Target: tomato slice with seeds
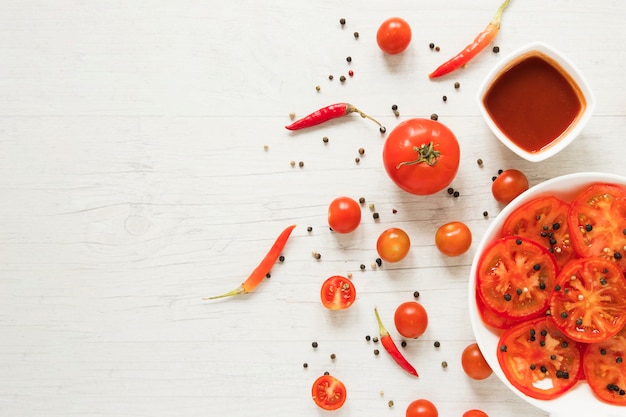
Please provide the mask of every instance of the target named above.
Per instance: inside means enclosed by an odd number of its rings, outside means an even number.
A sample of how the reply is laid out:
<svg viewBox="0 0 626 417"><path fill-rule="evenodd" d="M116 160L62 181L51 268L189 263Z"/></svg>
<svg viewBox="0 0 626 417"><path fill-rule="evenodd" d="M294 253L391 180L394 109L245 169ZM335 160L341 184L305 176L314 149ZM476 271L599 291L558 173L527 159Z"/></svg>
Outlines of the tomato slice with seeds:
<svg viewBox="0 0 626 417"><path fill-rule="evenodd" d="M619 332L626 323L626 280L614 262L599 258L583 258L571 262L565 266L558 276L550 302L551 320L564 334L577 341L587 343L593 343L605 340Z"/></svg>
<svg viewBox="0 0 626 417"><path fill-rule="evenodd" d="M593 393L602 401L612 404L626 406L626 326L617 334L611 337L605 341L587 346L584 353L582 362L587 381Z"/></svg>
<svg viewBox="0 0 626 417"><path fill-rule="evenodd" d="M477 292L476 297L476 303L479 315L484 324L490 327L497 329L506 329L523 320L524 319L517 320L509 318L504 316L500 313L486 306L479 294Z"/></svg>
<svg viewBox="0 0 626 417"><path fill-rule="evenodd" d="M497 354L499 364L507 380L516 388L524 394L530 397L543 400L553 399L561 395L577 383L582 366L580 345L563 335L551 325L546 318L539 318L518 323L504 332L500 337Z"/></svg>
<svg viewBox="0 0 626 417"><path fill-rule="evenodd" d="M478 293L487 307L504 316L518 320L536 317L544 312L547 308L556 276L556 262L551 254L542 246L528 239L517 236L510 236L498 240L491 244L483 254L478 263L476 282Z"/></svg>
<svg viewBox="0 0 626 417"><path fill-rule="evenodd" d="M325 410L335 410L340 408L345 402L347 392L344 384L338 379L330 375L322 375L313 383L312 390L312 398L316 405Z"/></svg>
<svg viewBox="0 0 626 417"><path fill-rule="evenodd" d="M618 263L621 270L626 269L626 187L610 184L593 184L583 191L571 202L568 218L570 236L573 248L579 257L587 257L598 256Z"/></svg>
<svg viewBox="0 0 626 417"><path fill-rule="evenodd" d="M341 310L350 307L356 299L356 290L354 284L346 277L336 275L328 278L322 285L320 294L322 303L326 308L333 310Z"/></svg>
<svg viewBox="0 0 626 417"><path fill-rule="evenodd" d="M516 235L526 237L546 247L555 257L558 267L562 268L565 264L576 256L570 241L568 221L569 204L553 196L544 196L532 200L519 207L511 213L504 223L502 231L503 236Z"/></svg>

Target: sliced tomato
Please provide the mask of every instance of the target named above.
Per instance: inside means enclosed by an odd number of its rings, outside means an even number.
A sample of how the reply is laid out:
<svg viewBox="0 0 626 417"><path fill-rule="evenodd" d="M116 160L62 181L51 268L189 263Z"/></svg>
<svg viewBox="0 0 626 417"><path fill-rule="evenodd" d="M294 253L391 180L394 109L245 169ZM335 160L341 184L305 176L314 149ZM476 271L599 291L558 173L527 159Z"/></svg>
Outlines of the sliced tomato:
<svg viewBox="0 0 626 417"><path fill-rule="evenodd" d="M517 323L523 320L515 320L504 316L500 313L486 306L477 292L476 297L476 302L478 309L479 314L484 324L490 327L497 329L506 329Z"/></svg>
<svg viewBox="0 0 626 417"><path fill-rule="evenodd" d="M626 406L626 327L617 334L603 342L587 346L583 355L583 366L587 381L593 393L601 400L608 403Z"/></svg>
<svg viewBox="0 0 626 417"><path fill-rule="evenodd" d="M354 284L346 277L336 275L328 278L322 285L320 293L322 304L327 308L333 310L339 310L348 308L352 305L356 298L356 290Z"/></svg>
<svg viewBox="0 0 626 417"><path fill-rule="evenodd" d="M609 184L594 184L589 187L579 194L571 203L568 218L571 242L574 250L581 257L599 256L609 260L617 262L621 270L626 269L626 187Z"/></svg>
<svg viewBox="0 0 626 417"><path fill-rule="evenodd" d="M341 407L345 403L346 397L346 387L340 380L330 375L322 375L313 383L312 390L312 398L316 405L326 410L335 410Z"/></svg>
<svg viewBox="0 0 626 417"><path fill-rule="evenodd" d="M503 236L516 235L526 237L546 247L555 257L558 267L562 268L567 262L575 257L575 253L571 245L568 222L569 204L553 196L544 196L532 200L519 207L511 213L504 223L502 231Z"/></svg>
<svg viewBox="0 0 626 417"><path fill-rule="evenodd" d="M512 385L524 394L533 398L544 400L556 398L568 390L577 383L579 374L582 366L580 345L563 335L551 325L545 317L522 322L505 331L500 337L497 355L498 362L505 376Z"/></svg>
<svg viewBox="0 0 626 417"><path fill-rule="evenodd" d="M589 343L600 342L609 338L619 332L626 323L626 280L614 262L599 258L583 258L569 262L559 274L550 301L551 320L561 331L569 337L580 342Z"/></svg>
<svg viewBox="0 0 626 417"><path fill-rule="evenodd" d="M518 320L536 317L541 314L547 309L557 270L556 261L546 248L528 239L517 236L510 236L498 240L485 250L479 261L476 280L478 293L487 307L507 317Z"/></svg>

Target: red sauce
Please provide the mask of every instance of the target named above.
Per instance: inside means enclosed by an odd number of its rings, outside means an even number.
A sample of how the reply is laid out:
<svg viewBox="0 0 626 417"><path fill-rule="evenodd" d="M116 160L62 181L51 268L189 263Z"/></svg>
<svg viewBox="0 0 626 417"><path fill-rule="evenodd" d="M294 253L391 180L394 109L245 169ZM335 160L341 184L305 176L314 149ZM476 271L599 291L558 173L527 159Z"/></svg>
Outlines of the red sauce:
<svg viewBox="0 0 626 417"><path fill-rule="evenodd" d="M574 120L581 115L585 105L584 99L579 87L559 67L543 56L534 54L524 58L515 63L499 76L490 87L483 100L488 113L499 128L512 142L528 152L536 153L557 141L568 129Z"/></svg>

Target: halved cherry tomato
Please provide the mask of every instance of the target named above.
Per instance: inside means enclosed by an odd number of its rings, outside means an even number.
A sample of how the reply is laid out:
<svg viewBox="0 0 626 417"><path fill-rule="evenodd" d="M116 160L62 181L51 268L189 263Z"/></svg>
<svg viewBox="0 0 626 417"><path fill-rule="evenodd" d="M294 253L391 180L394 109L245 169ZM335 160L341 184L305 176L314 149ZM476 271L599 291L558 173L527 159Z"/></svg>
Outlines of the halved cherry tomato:
<svg viewBox="0 0 626 417"><path fill-rule="evenodd" d="M471 343L462 351L461 359L462 367L467 376L475 380L482 380L488 378L493 372L491 368L485 359L477 343Z"/></svg>
<svg viewBox="0 0 626 417"><path fill-rule="evenodd" d="M465 413L461 416L464 417L489 417L486 413L480 410L474 409L463 412Z"/></svg>
<svg viewBox="0 0 626 417"><path fill-rule="evenodd" d="M394 323L398 333L407 338L416 338L422 335L425 331L428 325L428 315L425 308L421 304L414 301L408 301L400 304L396 309L394 315Z"/></svg>
<svg viewBox="0 0 626 417"><path fill-rule="evenodd" d="M460 149L457 139L451 130L440 122L429 119L419 118L414 118L403 121L394 128L386 140L383 149L383 159L385 170L394 183L407 192L419 195L427 195L435 193L447 187L454 178L458 170L460 158Z"/></svg>
<svg viewBox="0 0 626 417"><path fill-rule="evenodd" d="M626 187L608 184L594 184L579 194L571 203L568 220L572 245L576 253L581 257L599 256L617 262L621 270L626 269Z"/></svg>
<svg viewBox="0 0 626 417"><path fill-rule="evenodd" d="M587 381L592 391L601 400L608 403L626 406L626 326L622 331L603 342L587 346L583 355L583 366Z"/></svg>
<svg viewBox="0 0 626 417"><path fill-rule="evenodd" d="M507 204L529 188L529 183L527 177L521 171L513 169L508 169L499 174L493 182L492 185L492 194L497 201L503 204Z"/></svg>
<svg viewBox="0 0 626 417"><path fill-rule="evenodd" d="M326 410L335 410L341 407L345 402L347 393L345 385L338 379L330 375L322 375L312 384L312 398L316 405Z"/></svg>
<svg viewBox="0 0 626 417"><path fill-rule="evenodd" d="M619 332L626 323L626 280L615 263L601 258L584 258L572 261L565 266L559 274L550 301L551 321L566 335L576 341L587 343L593 343L605 340Z"/></svg>
<svg viewBox="0 0 626 417"><path fill-rule="evenodd" d="M403 52L408 46L412 37L412 32L409 23L400 17L391 17L383 22L380 26L377 32L376 39L379 46L385 53L392 54L397 54Z"/></svg>
<svg viewBox="0 0 626 417"><path fill-rule="evenodd" d="M408 254L410 247L410 239L407 233L403 230L399 228L389 228L381 233L377 241L377 251L382 260L393 263L401 260Z"/></svg>
<svg viewBox="0 0 626 417"><path fill-rule="evenodd" d="M544 246L555 256L559 269L576 256L571 245L568 222L569 204L553 196L544 196L532 200L515 209L505 221L502 231L503 236L515 235L526 237Z"/></svg>
<svg viewBox="0 0 626 417"><path fill-rule="evenodd" d="M332 230L338 233L349 233L355 230L359 225L361 218L361 208L358 202L349 197L342 196L335 199L330 203L328 210L328 224Z"/></svg>
<svg viewBox="0 0 626 417"><path fill-rule="evenodd" d="M425 399L419 399L414 401L409 404L406 410L406 417L438 417L438 411L435 405L431 402Z"/></svg>
<svg viewBox="0 0 626 417"><path fill-rule="evenodd" d="M535 317L543 313L547 308L556 277L556 262L551 254L543 247L537 243L518 236L510 236L495 241L483 254L479 260L476 279L478 293L487 307L507 317L519 320Z"/></svg>
<svg viewBox="0 0 626 417"><path fill-rule="evenodd" d="M435 234L435 242L436 246L441 253L448 256L459 256L466 252L470 248L472 241L472 236L471 231L464 223L457 221L450 222L439 227Z"/></svg>
<svg viewBox="0 0 626 417"><path fill-rule="evenodd" d="M348 308L352 305L356 298L356 290L352 282L346 277L335 275L326 279L321 288L321 300L324 307L333 310L339 310Z"/></svg>
<svg viewBox="0 0 626 417"><path fill-rule="evenodd" d="M500 337L497 358L500 366L505 376L512 385L524 394L530 397L543 400L555 399L576 384L581 368L581 348L577 343L564 336L548 323L546 317L522 322L505 331Z"/></svg>

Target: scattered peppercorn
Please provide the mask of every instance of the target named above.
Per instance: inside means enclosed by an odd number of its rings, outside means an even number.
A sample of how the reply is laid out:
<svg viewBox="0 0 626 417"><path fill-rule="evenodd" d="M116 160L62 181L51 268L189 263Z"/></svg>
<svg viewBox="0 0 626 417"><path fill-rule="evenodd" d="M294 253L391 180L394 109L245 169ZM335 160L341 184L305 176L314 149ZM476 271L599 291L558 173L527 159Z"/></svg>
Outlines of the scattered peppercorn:
<svg viewBox="0 0 626 417"><path fill-rule="evenodd" d="M358 157L355 158L355 163L358 163L356 164L360 163L360 158Z"/></svg>
<svg viewBox="0 0 626 417"><path fill-rule="evenodd" d="M384 133L386 132L386 128L384 126L379 128L380 133Z"/></svg>
<svg viewBox="0 0 626 417"><path fill-rule="evenodd" d="M340 75L340 80L341 82L345 82L346 81L346 77L342 75L341 77Z"/></svg>
<svg viewBox="0 0 626 417"><path fill-rule="evenodd" d="M374 336L372 339L373 342L376 343L379 341L379 340L377 336Z"/></svg>
<svg viewBox="0 0 626 417"><path fill-rule="evenodd" d="M477 163L480 167L481 166L483 165L483 160L481 159L477 159Z"/></svg>
<svg viewBox="0 0 626 417"><path fill-rule="evenodd" d="M380 258L376 258L375 262L379 267L382 266L382 259Z"/></svg>
<svg viewBox="0 0 626 417"><path fill-rule="evenodd" d="M318 343L314 341L313 343L312 341L312 346L313 348L317 348L318 347Z"/></svg>
<svg viewBox="0 0 626 417"><path fill-rule="evenodd" d="M351 78L354 74L353 70L349 70L348 73L348 74Z"/></svg>
<svg viewBox="0 0 626 417"><path fill-rule="evenodd" d="M341 18L339 21L342 26L345 25L346 21L346 20L345 18Z"/></svg>
<svg viewBox="0 0 626 417"><path fill-rule="evenodd" d="M430 50L431 49L434 49L435 48L435 44L431 42L429 45Z"/></svg>
<svg viewBox="0 0 626 417"><path fill-rule="evenodd" d="M364 204L366 200L365 199L364 197L360 197L359 199L359 203L362 204Z"/></svg>
<svg viewBox="0 0 626 417"><path fill-rule="evenodd" d="M359 154L362 155L366 152L365 151L364 148L359 148L358 151Z"/></svg>
<svg viewBox="0 0 626 417"><path fill-rule="evenodd" d="M328 76L328 79L332 81L334 78L334 77L332 74Z"/></svg>
<svg viewBox="0 0 626 417"><path fill-rule="evenodd" d="M315 251L313 251L312 254L313 257L318 260L321 259L321 254Z"/></svg>
<svg viewBox="0 0 626 417"><path fill-rule="evenodd" d="M395 214L399 211L398 210L394 208L393 210L392 208L392 213Z"/></svg>
<svg viewBox="0 0 626 417"><path fill-rule="evenodd" d="M308 365L305 361L305 363L303 363L303 367L306 368L308 367Z"/></svg>
<svg viewBox="0 0 626 417"><path fill-rule="evenodd" d="M375 205L372 203L369 204L369 209L373 211L375 209Z"/></svg>
<svg viewBox="0 0 626 417"><path fill-rule="evenodd" d="M454 191L453 196L454 197L456 198L460 196L460 192L458 191Z"/></svg>
<svg viewBox="0 0 626 417"><path fill-rule="evenodd" d="M268 279L271 278L271 274L268 272L266 275L267 280Z"/></svg>
<svg viewBox="0 0 626 417"><path fill-rule="evenodd" d="M459 82L455 82L454 84L454 88L456 89L460 88L460 84Z"/></svg>
<svg viewBox="0 0 626 417"><path fill-rule="evenodd" d="M373 351L374 355L379 355L379 350L378 349L374 349Z"/></svg>
<svg viewBox="0 0 626 417"><path fill-rule="evenodd" d="M370 341L371 340L371 336L370 335L366 335L365 338L366 341Z"/></svg>
<svg viewBox="0 0 626 417"><path fill-rule="evenodd" d="M441 365L444 369L447 368L448 364L447 361L442 361Z"/></svg>
<svg viewBox="0 0 626 417"><path fill-rule="evenodd" d="M327 371L326 371L322 374L326 375L330 375L331 374Z"/></svg>
<svg viewBox="0 0 626 417"><path fill-rule="evenodd" d="M304 166L304 162L303 161L299 161L298 165L300 166L298 167L303 167Z"/></svg>
<svg viewBox="0 0 626 417"><path fill-rule="evenodd" d="M400 114L399 111L395 110L394 113L395 117L399 117Z"/></svg>
<svg viewBox="0 0 626 417"><path fill-rule="evenodd" d="M308 232L312 232L313 228L310 226L308 226L307 229Z"/></svg>
<svg viewBox="0 0 626 417"><path fill-rule="evenodd" d="M394 103L391 107L392 111L396 111L398 108L399 107L395 104Z"/></svg>
<svg viewBox="0 0 626 417"><path fill-rule="evenodd" d="M290 164L293 168L294 167L296 163L294 163L296 162L292 160L291 162L290 160Z"/></svg>
<svg viewBox="0 0 626 417"><path fill-rule="evenodd" d="M388 407L390 408L394 406L394 402L393 400L389 400L388 403Z"/></svg>
<svg viewBox="0 0 626 417"><path fill-rule="evenodd" d="M264 150L267 151L269 150L269 146L268 145L264 145Z"/></svg>
<svg viewBox="0 0 626 417"><path fill-rule="evenodd" d="M402 348L403 347L406 347L407 346L407 342L403 340L401 343Z"/></svg>
<svg viewBox="0 0 626 417"><path fill-rule="evenodd" d="M483 212L483 217L488 217L488 212L486 211Z"/></svg>
<svg viewBox="0 0 626 417"><path fill-rule="evenodd" d="M360 268L361 270L365 270L366 268L367 267L363 264L360 264Z"/></svg>
<svg viewBox="0 0 626 417"><path fill-rule="evenodd" d="M351 56L347 56L346 59L346 60L349 64L352 60Z"/></svg>
<svg viewBox="0 0 626 417"><path fill-rule="evenodd" d="M503 173L504 172L503 169L500 169L497 171L498 175Z"/></svg>
<svg viewBox="0 0 626 417"><path fill-rule="evenodd" d="M419 298L420 295L419 291L414 291L413 296L415 298Z"/></svg>
<svg viewBox="0 0 626 417"><path fill-rule="evenodd" d="M447 193L450 195L452 195L454 193L454 189L451 187L447 189Z"/></svg>
<svg viewBox="0 0 626 417"><path fill-rule="evenodd" d="M378 212L374 212L373 215L373 219L377 220L378 218L379 220L379 214Z"/></svg>
<svg viewBox="0 0 626 417"><path fill-rule="evenodd" d="M492 49L493 52L495 53L499 53L500 51L500 50L499 46L494 46Z"/></svg>
<svg viewBox="0 0 626 417"><path fill-rule="evenodd" d="M437 348L441 347L440 346L440 342L439 341L435 341L434 343L434 347Z"/></svg>
<svg viewBox="0 0 626 417"><path fill-rule="evenodd" d="M283 255L280 255L279 257L279 261L282 262L284 262L285 258Z"/></svg>
<svg viewBox="0 0 626 417"><path fill-rule="evenodd" d="M330 359L332 360L336 359L336 354L332 353L331 352Z"/></svg>
<svg viewBox="0 0 626 417"><path fill-rule="evenodd" d="M445 94L443 97L442 95L442 99L445 103L447 101L447 97Z"/></svg>
<svg viewBox="0 0 626 417"><path fill-rule="evenodd" d="M358 39L359 37L359 33L358 32L354 32L354 38Z"/></svg>
<svg viewBox="0 0 626 417"><path fill-rule="evenodd" d="M430 118L432 119L430 120L434 120L437 121L438 119L438 115L436 113L432 113L434 114L431 114Z"/></svg>
<svg viewBox="0 0 626 417"><path fill-rule="evenodd" d="M438 46L436 46L435 49L435 51L439 52L440 51L440 47Z"/></svg>
<svg viewBox="0 0 626 417"><path fill-rule="evenodd" d="M296 119L295 118L295 114L294 112L290 112L289 114L289 118L292 120Z"/></svg>

